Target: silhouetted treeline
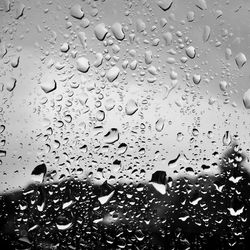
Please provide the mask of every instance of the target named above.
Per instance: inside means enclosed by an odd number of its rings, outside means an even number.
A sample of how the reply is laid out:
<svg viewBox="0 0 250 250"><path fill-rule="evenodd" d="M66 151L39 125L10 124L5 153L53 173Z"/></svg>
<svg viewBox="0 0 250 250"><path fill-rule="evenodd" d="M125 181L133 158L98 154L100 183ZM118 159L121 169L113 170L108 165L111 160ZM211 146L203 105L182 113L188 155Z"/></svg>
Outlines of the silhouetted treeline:
<svg viewBox="0 0 250 250"><path fill-rule="evenodd" d="M0 224L1 246L5 245L5 249L155 249L248 249L250 242L250 176L242 166L244 158L238 146L234 145L224 156L220 165L221 173L212 177L204 175L194 179L184 178L173 180L167 176L159 176L159 183L166 184L166 194L162 195L150 184L118 184L111 186L106 182L100 186L78 180L71 179L58 183L39 185L31 185L22 191L2 195L0 202L1 215Z"/></svg>

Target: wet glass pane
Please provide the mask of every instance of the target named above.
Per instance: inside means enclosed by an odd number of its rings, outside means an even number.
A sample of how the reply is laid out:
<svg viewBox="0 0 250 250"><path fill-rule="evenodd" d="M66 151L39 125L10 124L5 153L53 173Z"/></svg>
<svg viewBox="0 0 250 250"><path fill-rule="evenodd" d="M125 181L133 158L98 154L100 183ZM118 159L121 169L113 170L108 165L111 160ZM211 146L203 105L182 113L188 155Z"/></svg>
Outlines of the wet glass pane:
<svg viewBox="0 0 250 250"><path fill-rule="evenodd" d="M248 249L250 242L250 164L249 160L250 142L250 67L248 62L250 55L250 0L38 0L0 0L0 237L1 249L169 249Z"/></svg>

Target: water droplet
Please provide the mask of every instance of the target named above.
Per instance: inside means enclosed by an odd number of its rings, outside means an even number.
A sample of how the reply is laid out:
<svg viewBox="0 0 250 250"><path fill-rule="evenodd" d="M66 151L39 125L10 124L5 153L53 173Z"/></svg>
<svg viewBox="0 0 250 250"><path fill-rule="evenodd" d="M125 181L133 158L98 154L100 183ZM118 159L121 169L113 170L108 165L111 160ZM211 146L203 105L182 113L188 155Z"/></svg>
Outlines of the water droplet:
<svg viewBox="0 0 250 250"><path fill-rule="evenodd" d="M216 10L216 19L217 19L223 15L223 11L221 10Z"/></svg>
<svg viewBox="0 0 250 250"><path fill-rule="evenodd" d="M14 56L16 57L13 57L11 61L11 65L13 68L17 68L19 64L20 57L18 56Z"/></svg>
<svg viewBox="0 0 250 250"><path fill-rule="evenodd" d="M207 5L206 0L196 0L196 5L199 9L204 10L208 9L207 8Z"/></svg>
<svg viewBox="0 0 250 250"><path fill-rule="evenodd" d="M171 45L172 41L172 34L169 32L167 32L163 34L163 37L165 41L165 43L167 46Z"/></svg>
<svg viewBox="0 0 250 250"><path fill-rule="evenodd" d="M76 4L72 6L70 12L71 16L78 19L82 19L84 15L84 13L80 5L78 4Z"/></svg>
<svg viewBox="0 0 250 250"><path fill-rule="evenodd" d="M107 28L106 28L104 23L99 23L101 24L97 24L94 29L94 31L95 35L98 40L103 41L108 32Z"/></svg>
<svg viewBox="0 0 250 250"><path fill-rule="evenodd" d="M177 141L180 142L183 140L184 136L185 135L181 132L177 133Z"/></svg>
<svg viewBox="0 0 250 250"><path fill-rule="evenodd" d="M57 84L55 80L50 80L52 81L46 80L48 81L45 81L41 84L41 88L46 94L52 92L52 91L56 90L57 86Z"/></svg>
<svg viewBox="0 0 250 250"><path fill-rule="evenodd" d="M73 223L72 221L72 217L71 215L67 216L63 215L59 215L56 219L56 225L59 231L60 230L66 230L72 227Z"/></svg>
<svg viewBox="0 0 250 250"><path fill-rule="evenodd" d="M174 168L179 165L182 161L183 162L187 163L188 161L187 157L186 156L183 152L182 152L178 154L176 158L169 161L168 164L169 167Z"/></svg>
<svg viewBox="0 0 250 250"><path fill-rule="evenodd" d="M139 18L139 19L136 20L136 28L138 32L142 32L146 29L146 25L143 20Z"/></svg>
<svg viewBox="0 0 250 250"><path fill-rule="evenodd" d="M238 53L235 58L235 61L239 69L240 69L244 66L247 61L247 60L246 56L242 53Z"/></svg>
<svg viewBox="0 0 250 250"><path fill-rule="evenodd" d="M115 106L115 100L112 98L110 98L106 100L105 104L105 108L107 111L111 111Z"/></svg>
<svg viewBox="0 0 250 250"><path fill-rule="evenodd" d="M223 140L223 145L225 146L229 146L231 144L232 138L229 132L230 131L226 131L223 137L222 142Z"/></svg>
<svg viewBox="0 0 250 250"><path fill-rule="evenodd" d="M189 11L187 14L187 18L188 22L193 22L195 18L195 13L193 11Z"/></svg>
<svg viewBox="0 0 250 250"><path fill-rule="evenodd" d="M99 202L103 205L104 204L108 202L112 197L115 191L113 191L109 194L104 196L98 197Z"/></svg>
<svg viewBox="0 0 250 250"><path fill-rule="evenodd" d="M232 55L232 52L230 48L226 48L225 53L225 57L228 61Z"/></svg>
<svg viewBox="0 0 250 250"><path fill-rule="evenodd" d="M160 21L161 27L164 27L168 22L166 18L161 18Z"/></svg>
<svg viewBox="0 0 250 250"><path fill-rule="evenodd" d="M41 183L43 182L45 175L47 171L47 168L45 164L43 164L45 163L41 164L35 167L32 172L31 175L33 181Z"/></svg>
<svg viewBox="0 0 250 250"><path fill-rule="evenodd" d="M150 183L152 184L155 189L163 195L166 194L166 172L164 171L157 171L153 173L152 176Z"/></svg>
<svg viewBox="0 0 250 250"><path fill-rule="evenodd" d="M186 50L186 54L189 58L193 59L195 57L196 53L196 51L194 47L192 46L190 46L187 48L186 48L185 52Z"/></svg>
<svg viewBox="0 0 250 250"><path fill-rule="evenodd" d="M110 68L107 73L106 76L109 82L112 82L119 76L120 70L117 66L113 66L115 67Z"/></svg>
<svg viewBox="0 0 250 250"><path fill-rule="evenodd" d="M224 91L226 91L228 85L226 81L221 81L219 85L221 90Z"/></svg>
<svg viewBox="0 0 250 250"><path fill-rule="evenodd" d="M238 216L242 214L244 210L244 206L240 208L235 210L234 208L228 208L229 211L231 216Z"/></svg>
<svg viewBox="0 0 250 250"><path fill-rule="evenodd" d="M199 130L195 128L192 130L192 135L194 136L198 136L199 134Z"/></svg>
<svg viewBox="0 0 250 250"><path fill-rule="evenodd" d="M250 109L250 89L249 89L244 93L243 98L243 103L246 109Z"/></svg>
<svg viewBox="0 0 250 250"><path fill-rule="evenodd" d="M16 86L16 79L12 77L11 77L7 83L6 85L6 89L10 92L13 91Z"/></svg>
<svg viewBox="0 0 250 250"><path fill-rule="evenodd" d="M197 74L193 75L193 81L195 84L199 84L201 80L201 76Z"/></svg>
<svg viewBox="0 0 250 250"><path fill-rule="evenodd" d="M6 155L6 151L4 150L0 150L0 157L5 157Z"/></svg>
<svg viewBox="0 0 250 250"><path fill-rule="evenodd" d="M126 143L121 143L118 147L117 154L120 154L118 155L123 154L127 151L127 149L128 147Z"/></svg>
<svg viewBox="0 0 250 250"><path fill-rule="evenodd" d="M138 110L138 106L135 100L134 99L130 99L127 103L125 109L126 114L128 115L132 115Z"/></svg>
<svg viewBox="0 0 250 250"><path fill-rule="evenodd" d="M96 67L100 67L101 66L103 61L103 57L102 53L97 53L96 55L96 59L94 63L95 68Z"/></svg>
<svg viewBox="0 0 250 250"><path fill-rule="evenodd" d="M104 142L108 144L112 144L119 140L119 133L117 129L115 128L111 128L109 132L105 135L104 136Z"/></svg>
<svg viewBox="0 0 250 250"><path fill-rule="evenodd" d="M210 26L206 25L204 28L203 33L203 37L202 35L203 41L203 42L207 42L209 40L210 36L211 30Z"/></svg>
<svg viewBox="0 0 250 250"><path fill-rule="evenodd" d="M78 58L76 62L77 64L77 69L81 72L85 73L88 72L89 68L90 68L90 64L88 59L84 57L79 57L81 58Z"/></svg>
<svg viewBox="0 0 250 250"><path fill-rule="evenodd" d="M152 67L151 65L148 69L148 72L153 75L157 75L157 71L156 67L152 65Z"/></svg>
<svg viewBox="0 0 250 250"><path fill-rule="evenodd" d="M105 115L104 111L100 110L98 110L98 112L96 114L96 119L99 121L103 121L105 119Z"/></svg>
<svg viewBox="0 0 250 250"><path fill-rule="evenodd" d="M16 19L18 19L23 16L24 10L25 9L25 5L23 3L19 2L18 2L16 10Z"/></svg>
<svg viewBox="0 0 250 250"><path fill-rule="evenodd" d="M62 53L63 51L64 53L68 52L69 48L69 44L67 43L63 43L60 49Z"/></svg>
<svg viewBox="0 0 250 250"><path fill-rule="evenodd" d="M87 42L86 44L87 38L85 32L81 31L78 33L78 37L84 49L88 48L87 47Z"/></svg>
<svg viewBox="0 0 250 250"><path fill-rule="evenodd" d="M158 6L164 11L166 11L170 9L173 3L173 0L161 0L157 2Z"/></svg>
<svg viewBox="0 0 250 250"><path fill-rule="evenodd" d="M0 125L0 134L2 134L5 130L5 125Z"/></svg>
<svg viewBox="0 0 250 250"><path fill-rule="evenodd" d="M117 40L123 40L125 37L125 35L123 31L122 25L119 23L118 22L114 23L111 27L111 29L114 35Z"/></svg>
<svg viewBox="0 0 250 250"><path fill-rule="evenodd" d="M149 50L145 52L145 63L147 64L151 64L153 60L152 57L153 53L152 55L152 51Z"/></svg>
<svg viewBox="0 0 250 250"><path fill-rule="evenodd" d="M157 132L161 132L163 130L164 126L164 122L165 122L163 118L159 118L156 122L155 124L155 128Z"/></svg>

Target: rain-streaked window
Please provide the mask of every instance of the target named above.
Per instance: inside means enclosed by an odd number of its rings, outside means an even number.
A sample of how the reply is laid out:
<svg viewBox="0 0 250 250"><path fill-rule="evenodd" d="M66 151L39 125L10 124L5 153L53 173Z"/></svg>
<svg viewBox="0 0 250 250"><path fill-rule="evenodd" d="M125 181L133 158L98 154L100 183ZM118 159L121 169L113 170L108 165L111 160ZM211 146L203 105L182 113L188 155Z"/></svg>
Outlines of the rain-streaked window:
<svg viewBox="0 0 250 250"><path fill-rule="evenodd" d="M72 249L106 250L133 249L143 250L162 249L192 250L197 249L248 249L250 244L250 75L250 1L246 0L35 0L0 0L0 243L3 249L46 249L51 250Z"/></svg>

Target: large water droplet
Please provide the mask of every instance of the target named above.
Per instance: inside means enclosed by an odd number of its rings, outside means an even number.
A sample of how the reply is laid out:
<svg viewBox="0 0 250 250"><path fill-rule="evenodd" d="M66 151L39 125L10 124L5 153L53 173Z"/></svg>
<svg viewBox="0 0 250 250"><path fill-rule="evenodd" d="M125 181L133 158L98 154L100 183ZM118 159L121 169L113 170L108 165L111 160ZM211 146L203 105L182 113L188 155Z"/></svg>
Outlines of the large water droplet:
<svg viewBox="0 0 250 250"><path fill-rule="evenodd" d="M193 75L193 81L195 84L199 84L201 80L201 76L197 74Z"/></svg>
<svg viewBox="0 0 250 250"><path fill-rule="evenodd" d="M0 157L5 157L6 155L6 151L4 150L0 150Z"/></svg>
<svg viewBox="0 0 250 250"><path fill-rule="evenodd" d="M232 138L229 132L230 131L226 131L223 137L222 142L223 140L223 145L226 146L230 145L232 140Z"/></svg>
<svg viewBox="0 0 250 250"><path fill-rule="evenodd" d="M106 28L104 23L99 23L101 24L97 24L94 29L94 31L95 35L98 40L103 41L108 32L107 28Z"/></svg>
<svg viewBox="0 0 250 250"><path fill-rule="evenodd" d="M52 92L52 91L56 90L57 86L57 84L55 80L50 80L52 81L46 80L48 81L45 81L41 84L41 88L46 94Z"/></svg>
<svg viewBox="0 0 250 250"><path fill-rule="evenodd" d="M106 76L109 82L112 82L119 76L120 70L117 66L113 66L115 67L110 68L107 73Z"/></svg>
<svg viewBox="0 0 250 250"><path fill-rule="evenodd" d="M165 122L163 118L161 118L157 120L155 124L155 128L157 132L161 132L163 130L164 126L164 122Z"/></svg>
<svg viewBox="0 0 250 250"><path fill-rule="evenodd" d="M70 228L73 224L72 219L72 215L68 214L70 215L64 216L66 215L59 215L56 219L56 225L59 231L60 230L66 230Z"/></svg>
<svg viewBox="0 0 250 250"><path fill-rule="evenodd" d="M125 109L126 114L128 115L132 115L138 110L138 106L135 100L134 99L130 99L127 103Z"/></svg>
<svg viewBox="0 0 250 250"><path fill-rule="evenodd" d="M173 3L173 0L161 0L157 2L158 6L164 11L166 11L170 9Z"/></svg>
<svg viewBox="0 0 250 250"><path fill-rule="evenodd" d="M242 53L241 52L237 54L235 58L235 61L239 69L240 69L244 66L247 61L247 60L246 56Z"/></svg>
<svg viewBox="0 0 250 250"><path fill-rule="evenodd" d="M195 13L193 11L189 11L187 14L187 18L188 22L193 22L195 18Z"/></svg>
<svg viewBox="0 0 250 250"><path fill-rule="evenodd" d="M169 32L167 32L163 34L163 37L165 41L165 43L167 46L171 45L172 41L172 34Z"/></svg>
<svg viewBox="0 0 250 250"><path fill-rule="evenodd" d="M32 172L31 175L33 181L41 183L43 182L45 175L47 171L47 168L45 164L43 164L45 163L41 164L35 167Z"/></svg>
<svg viewBox="0 0 250 250"><path fill-rule="evenodd" d="M153 53L152 55L152 51L149 50L145 52L145 63L147 64L151 64L153 60L152 57Z"/></svg>
<svg viewBox="0 0 250 250"><path fill-rule="evenodd" d="M204 10L208 9L207 8L207 5L206 0L196 0L196 5L199 9Z"/></svg>
<svg viewBox="0 0 250 250"><path fill-rule="evenodd" d="M117 129L118 128L111 128L109 132L105 135L104 136L104 142L108 144L112 144L119 140L119 133Z"/></svg>
<svg viewBox="0 0 250 250"><path fill-rule="evenodd" d="M80 5L78 4L76 4L72 6L70 12L71 16L78 19L82 19L84 15L84 13Z"/></svg>
<svg viewBox="0 0 250 250"><path fill-rule="evenodd" d="M125 37L125 35L123 31L122 25L119 23L118 22L114 23L111 27L111 29L114 35L117 40L123 40Z"/></svg>
<svg viewBox="0 0 250 250"><path fill-rule="evenodd" d="M246 109L250 109L250 89L249 89L244 93L243 98L243 103Z"/></svg>
<svg viewBox="0 0 250 250"><path fill-rule="evenodd" d="M6 85L6 89L11 92L12 91L13 91L16 86L16 79L12 77L8 80L10 81L7 81Z"/></svg>
<svg viewBox="0 0 250 250"><path fill-rule="evenodd" d="M77 69L81 72L85 73L89 70L90 66L89 60L88 59L84 57L79 57L81 58L78 58L76 62L77 64Z"/></svg>
<svg viewBox="0 0 250 250"><path fill-rule="evenodd" d="M186 48L185 52L186 50L186 54L189 58L193 59L195 57L196 53L195 48L192 46L190 46L187 48Z"/></svg>
<svg viewBox="0 0 250 250"><path fill-rule="evenodd" d="M226 91L228 85L226 81L221 81L219 85L221 90L224 91Z"/></svg>
<svg viewBox="0 0 250 250"><path fill-rule="evenodd" d="M139 19L136 20L136 28L138 32L142 32L146 29L146 25L143 20L139 18Z"/></svg>
<svg viewBox="0 0 250 250"><path fill-rule="evenodd" d="M206 25L204 28L203 32L203 36L202 37L204 42L207 42L209 40L210 36L211 29L210 26Z"/></svg>
<svg viewBox="0 0 250 250"><path fill-rule="evenodd" d="M166 194L166 172L164 171L157 171L153 173L152 176L150 183L152 184L155 189L163 195Z"/></svg>
<svg viewBox="0 0 250 250"><path fill-rule="evenodd" d="M18 2L16 10L16 19L18 19L23 16L24 10L25 9L25 5L23 3L19 2Z"/></svg>

